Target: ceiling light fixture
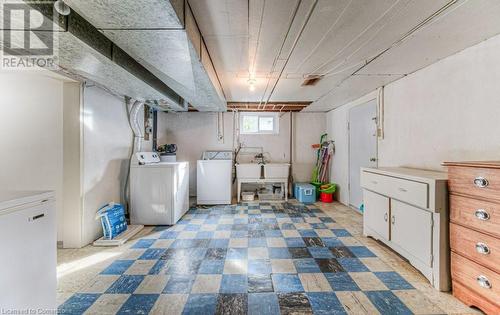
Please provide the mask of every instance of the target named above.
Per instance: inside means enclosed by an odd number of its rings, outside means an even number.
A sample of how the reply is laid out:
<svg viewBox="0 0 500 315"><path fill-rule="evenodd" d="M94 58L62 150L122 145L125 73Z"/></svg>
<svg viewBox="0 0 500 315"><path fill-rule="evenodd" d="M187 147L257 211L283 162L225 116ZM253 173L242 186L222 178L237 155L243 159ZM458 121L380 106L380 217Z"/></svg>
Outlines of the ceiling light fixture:
<svg viewBox="0 0 500 315"><path fill-rule="evenodd" d="M70 7L61 0L57 0L54 4L54 7L56 11L60 14L65 16L69 15L71 11Z"/></svg>
<svg viewBox="0 0 500 315"><path fill-rule="evenodd" d="M247 82L248 82L249 86L249 90L253 92L254 90L255 92L255 88L256 80L253 78L249 78Z"/></svg>

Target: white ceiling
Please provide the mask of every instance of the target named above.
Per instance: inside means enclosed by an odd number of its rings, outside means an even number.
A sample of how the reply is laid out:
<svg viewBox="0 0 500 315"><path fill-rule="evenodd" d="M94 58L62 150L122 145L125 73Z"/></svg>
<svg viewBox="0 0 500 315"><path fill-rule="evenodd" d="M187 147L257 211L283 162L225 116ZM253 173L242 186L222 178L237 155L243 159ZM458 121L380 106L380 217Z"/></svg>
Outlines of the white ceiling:
<svg viewBox="0 0 500 315"><path fill-rule="evenodd" d="M472 45L500 33L500 1L491 0L280 0L188 0L209 50L227 100L233 102L264 102L309 101L314 102L305 110L316 111L326 111L343 104ZM325 76L314 86L301 87L301 83L307 75L320 75ZM256 91L249 91L248 79L252 75L256 80Z"/></svg>

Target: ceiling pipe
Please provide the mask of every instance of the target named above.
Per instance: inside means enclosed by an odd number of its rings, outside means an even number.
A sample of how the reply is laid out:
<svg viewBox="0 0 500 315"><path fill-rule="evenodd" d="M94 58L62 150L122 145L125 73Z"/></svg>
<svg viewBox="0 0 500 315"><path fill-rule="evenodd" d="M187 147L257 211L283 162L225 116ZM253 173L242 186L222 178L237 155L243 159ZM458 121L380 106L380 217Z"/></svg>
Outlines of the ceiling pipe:
<svg viewBox="0 0 500 315"><path fill-rule="evenodd" d="M264 105L264 109L266 107L268 102L269 102L284 71L296 46L297 46L298 42L310 19L314 10L317 6L318 0L315 0L311 7L301 28L298 35L297 36L294 41L289 53L281 70L268 96Z"/></svg>

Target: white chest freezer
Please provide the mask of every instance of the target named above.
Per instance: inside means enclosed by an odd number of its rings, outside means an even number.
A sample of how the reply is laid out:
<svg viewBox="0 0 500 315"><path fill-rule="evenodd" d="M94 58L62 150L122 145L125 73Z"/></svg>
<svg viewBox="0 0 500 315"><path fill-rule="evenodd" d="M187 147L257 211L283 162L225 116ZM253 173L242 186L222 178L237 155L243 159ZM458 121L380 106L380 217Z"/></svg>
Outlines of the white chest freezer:
<svg viewBox="0 0 500 315"><path fill-rule="evenodd" d="M57 307L56 301L57 283L57 259L56 255L57 247L55 208L55 198L53 192L0 192L0 251L1 255L0 264L0 305L3 310L22 310L31 309L35 311L41 310L54 311Z"/></svg>

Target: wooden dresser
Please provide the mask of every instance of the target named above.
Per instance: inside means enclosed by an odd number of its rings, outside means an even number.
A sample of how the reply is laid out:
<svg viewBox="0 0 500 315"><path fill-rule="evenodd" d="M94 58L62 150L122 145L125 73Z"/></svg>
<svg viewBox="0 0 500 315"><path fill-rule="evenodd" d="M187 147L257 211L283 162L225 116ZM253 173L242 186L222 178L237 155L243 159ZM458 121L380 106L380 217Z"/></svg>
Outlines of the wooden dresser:
<svg viewBox="0 0 500 315"><path fill-rule="evenodd" d="M453 295L466 304L477 307L488 314L500 314L500 161L495 162L447 162L443 164L448 167L450 199L450 230L451 268Z"/></svg>

